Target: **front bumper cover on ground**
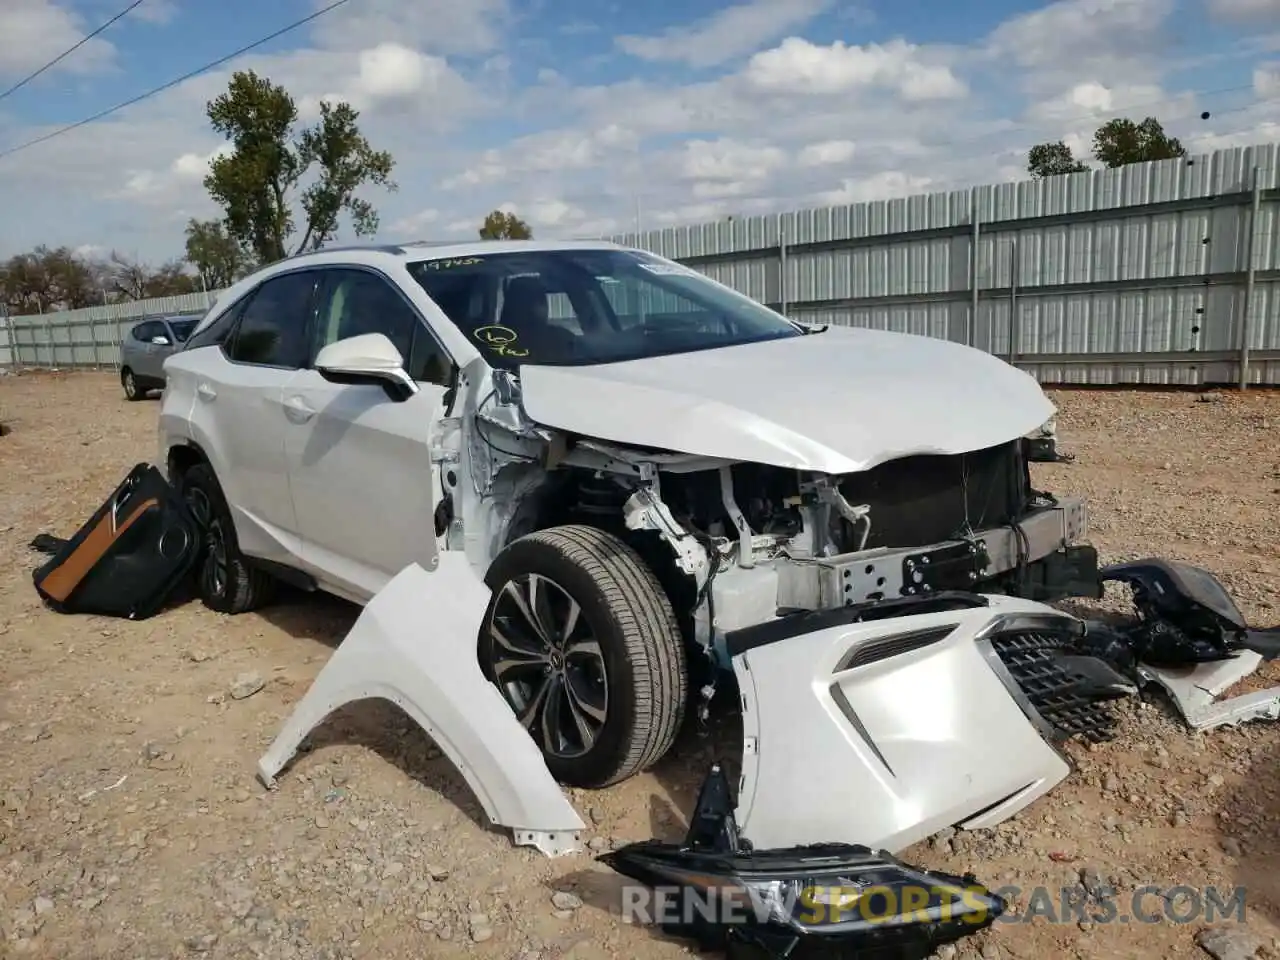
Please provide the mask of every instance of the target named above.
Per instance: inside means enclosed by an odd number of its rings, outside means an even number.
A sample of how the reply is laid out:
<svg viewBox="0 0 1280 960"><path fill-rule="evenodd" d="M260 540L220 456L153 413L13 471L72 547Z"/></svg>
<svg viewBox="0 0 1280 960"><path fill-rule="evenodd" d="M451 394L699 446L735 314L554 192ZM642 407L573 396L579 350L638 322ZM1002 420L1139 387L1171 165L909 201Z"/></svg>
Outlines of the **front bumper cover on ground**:
<svg viewBox="0 0 1280 960"><path fill-rule="evenodd" d="M741 695L744 732L743 763L736 815L746 838L763 847L846 840L896 852L946 827L990 827L1013 815L1061 781L1071 769L1053 742L1105 727L1111 718L1101 703L1116 696L1062 665L1082 627L1080 621L1036 602L961 594L951 609L941 597L934 612L833 625L794 634L740 631L730 649ZM800 616L795 631L833 619L840 611Z"/></svg>

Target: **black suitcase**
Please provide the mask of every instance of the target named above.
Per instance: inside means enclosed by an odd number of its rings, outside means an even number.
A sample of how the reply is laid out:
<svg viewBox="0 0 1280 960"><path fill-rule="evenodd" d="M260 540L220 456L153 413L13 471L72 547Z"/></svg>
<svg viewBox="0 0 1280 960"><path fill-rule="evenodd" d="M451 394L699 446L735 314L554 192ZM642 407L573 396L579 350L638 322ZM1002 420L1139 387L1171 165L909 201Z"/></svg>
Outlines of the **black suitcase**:
<svg viewBox="0 0 1280 960"><path fill-rule="evenodd" d="M50 558L33 572L34 585L46 604L59 612L94 614L142 620L156 613L192 568L199 555L202 542L200 526L182 498L154 465L140 462L80 530L69 540L57 542ZM47 544L53 538L39 538Z"/></svg>

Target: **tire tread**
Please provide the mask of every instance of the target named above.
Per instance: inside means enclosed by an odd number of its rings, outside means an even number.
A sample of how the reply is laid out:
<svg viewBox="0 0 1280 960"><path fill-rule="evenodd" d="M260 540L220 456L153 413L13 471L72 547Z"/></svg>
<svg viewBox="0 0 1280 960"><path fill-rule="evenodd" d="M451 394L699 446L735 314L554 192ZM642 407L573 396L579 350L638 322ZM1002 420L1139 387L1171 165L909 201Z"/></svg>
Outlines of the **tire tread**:
<svg viewBox="0 0 1280 960"><path fill-rule="evenodd" d="M679 625L668 597L652 571L629 545L609 532L587 525L565 525L538 531L521 539L538 541L584 571L598 585L620 629L634 676L635 722L612 772L599 786L616 784L652 766L671 748L684 721L688 691L686 655Z"/></svg>

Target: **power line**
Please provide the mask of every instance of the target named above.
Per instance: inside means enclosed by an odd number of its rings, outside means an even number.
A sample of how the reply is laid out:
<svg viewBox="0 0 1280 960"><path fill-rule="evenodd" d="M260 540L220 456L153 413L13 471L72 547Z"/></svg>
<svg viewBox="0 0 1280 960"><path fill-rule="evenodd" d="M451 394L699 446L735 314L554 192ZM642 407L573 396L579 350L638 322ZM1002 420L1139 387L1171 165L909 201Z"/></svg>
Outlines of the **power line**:
<svg viewBox="0 0 1280 960"><path fill-rule="evenodd" d="M18 90L60 62L87 42L100 34L141 4L144 0L135 0L131 4L101 25L55 58L28 75L6 90L0 93L0 100L4 99Z"/></svg>
<svg viewBox="0 0 1280 960"><path fill-rule="evenodd" d="M131 4L111 18L52 60L48 62L32 73L28 75L6 90L0 93L0 100L4 99L18 90L60 62L87 42L100 34L141 4L144 0L135 0Z"/></svg>
<svg viewBox="0 0 1280 960"><path fill-rule="evenodd" d="M329 5L274 32L168 82L81 120L67 125L49 133L0 152L0 160L4 158L90 124L175 87L188 80L217 67L304 25L345 4L350 0L335 0Z"/></svg>

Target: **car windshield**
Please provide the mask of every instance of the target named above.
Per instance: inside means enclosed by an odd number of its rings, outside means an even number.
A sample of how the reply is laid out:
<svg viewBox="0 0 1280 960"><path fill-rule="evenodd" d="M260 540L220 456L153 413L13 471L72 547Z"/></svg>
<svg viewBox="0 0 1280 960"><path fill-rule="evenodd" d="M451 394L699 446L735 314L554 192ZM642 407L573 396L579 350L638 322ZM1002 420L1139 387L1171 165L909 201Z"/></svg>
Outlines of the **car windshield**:
<svg viewBox="0 0 1280 960"><path fill-rule="evenodd" d="M511 370L522 363L554 365L589 365L674 354L803 335L803 330L771 309L719 285L695 271L642 252L607 249L564 249L490 254L430 260L409 264L409 271L452 322L476 344L492 367Z"/></svg>
<svg viewBox="0 0 1280 960"><path fill-rule="evenodd" d="M174 334L179 342L184 342L188 340L200 319L199 317L190 317L192 318L170 319L168 323Z"/></svg>

